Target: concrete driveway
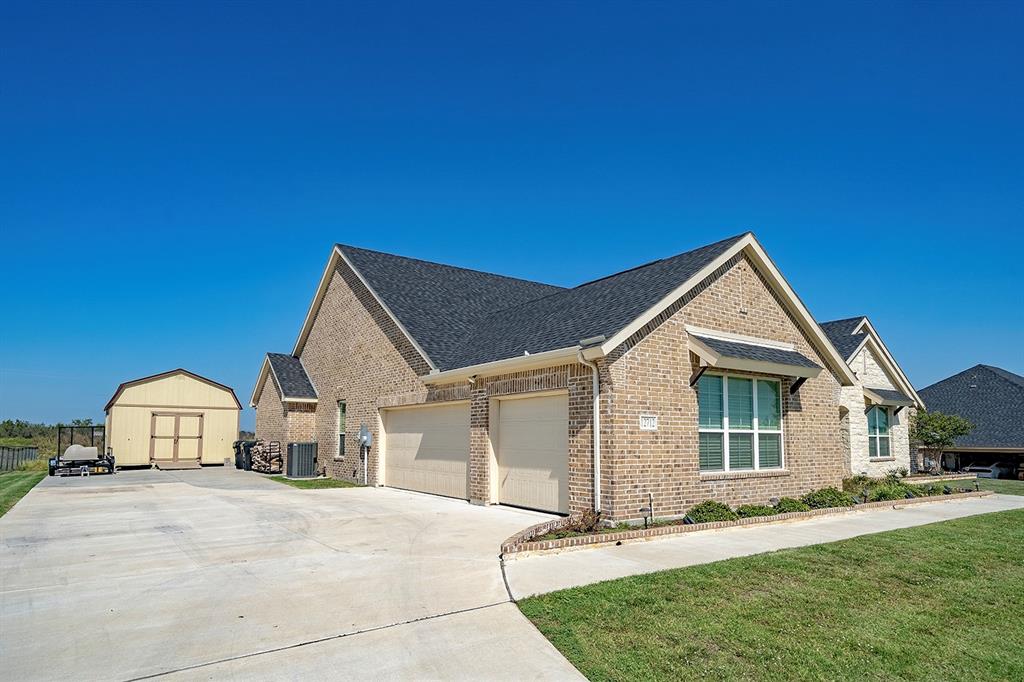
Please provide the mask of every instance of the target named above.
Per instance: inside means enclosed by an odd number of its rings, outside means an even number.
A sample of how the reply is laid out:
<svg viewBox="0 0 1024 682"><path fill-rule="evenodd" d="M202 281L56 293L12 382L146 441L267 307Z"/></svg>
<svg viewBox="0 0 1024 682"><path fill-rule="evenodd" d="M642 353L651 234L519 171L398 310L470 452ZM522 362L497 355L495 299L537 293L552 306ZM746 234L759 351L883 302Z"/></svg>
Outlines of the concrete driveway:
<svg viewBox="0 0 1024 682"><path fill-rule="evenodd" d="M246 472L220 468L181 472L138 471L84 479L46 479L0 520L0 654L6 679L122 680L168 674L181 679L580 679L579 674L510 603L496 554L501 540L546 516L505 507L479 507L463 502L389 489L297 490Z"/></svg>

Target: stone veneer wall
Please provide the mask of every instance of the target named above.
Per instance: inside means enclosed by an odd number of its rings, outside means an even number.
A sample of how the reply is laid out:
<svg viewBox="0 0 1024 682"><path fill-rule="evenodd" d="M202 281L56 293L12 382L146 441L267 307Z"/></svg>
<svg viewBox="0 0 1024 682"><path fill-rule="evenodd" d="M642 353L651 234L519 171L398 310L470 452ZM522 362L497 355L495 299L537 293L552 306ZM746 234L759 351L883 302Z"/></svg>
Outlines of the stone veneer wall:
<svg viewBox="0 0 1024 682"><path fill-rule="evenodd" d="M752 265L742 256L732 260L610 356L610 408L611 436L603 446L614 452L611 463L612 514L616 520L638 518L651 492L657 516L679 515L696 503L710 498L732 505L767 502L773 497L796 496L816 488L840 484L847 468L840 438L839 383L829 368L805 383L795 396L789 394L790 380L782 380L785 463L782 471L719 473L699 472L697 394L688 381L698 365L689 348L685 324L727 332L793 343L797 350L824 367L828 367ZM639 431L639 417L643 414L658 415L658 432Z"/></svg>
<svg viewBox="0 0 1024 682"><path fill-rule="evenodd" d="M890 431L890 458L871 459L869 455L867 418L863 387L895 390L896 386L892 378L887 374L869 347L865 346L849 364L859 379L857 386L843 387L842 396L843 406L849 410L849 467L851 473L879 477L894 469L904 468L912 470L909 436L909 425L916 408L905 408L891 418Z"/></svg>

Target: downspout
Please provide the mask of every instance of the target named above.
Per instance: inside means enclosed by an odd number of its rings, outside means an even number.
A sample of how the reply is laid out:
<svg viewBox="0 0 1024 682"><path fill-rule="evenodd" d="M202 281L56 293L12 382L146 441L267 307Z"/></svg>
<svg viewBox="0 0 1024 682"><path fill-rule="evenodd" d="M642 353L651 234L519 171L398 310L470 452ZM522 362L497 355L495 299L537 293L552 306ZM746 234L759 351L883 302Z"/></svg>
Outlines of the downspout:
<svg viewBox="0 0 1024 682"><path fill-rule="evenodd" d="M577 355L579 362L590 368L592 373L593 423L592 431L593 435L593 508L596 513L601 511L600 444L600 406L599 402L600 394L599 370L596 364L585 359L581 348Z"/></svg>

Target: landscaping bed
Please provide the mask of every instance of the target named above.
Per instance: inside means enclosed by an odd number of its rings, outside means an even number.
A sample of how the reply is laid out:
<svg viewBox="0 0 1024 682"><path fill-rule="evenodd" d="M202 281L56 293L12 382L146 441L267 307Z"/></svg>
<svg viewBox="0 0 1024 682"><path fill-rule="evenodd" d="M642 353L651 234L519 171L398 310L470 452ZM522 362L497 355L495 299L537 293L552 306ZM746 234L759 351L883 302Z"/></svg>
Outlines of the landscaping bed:
<svg viewBox="0 0 1024 682"><path fill-rule="evenodd" d="M1007 511L870 535L821 545L786 550L609 581L533 597L517 603L525 615L590 680L699 680L703 679L792 680L1002 680L1024 678L1024 511Z"/></svg>
<svg viewBox="0 0 1024 682"><path fill-rule="evenodd" d="M647 539L681 533L771 522L786 521L835 513L845 513L857 510L925 502L986 496L993 493L958 487L940 481L926 487L905 483L897 474L878 479L857 476L844 481L844 489L826 488L808 493L800 499L782 498L773 505L742 505L734 510L722 503L709 500L693 506L683 518L650 520L643 526L622 523L614 525L602 523L599 513L587 512L545 522L526 529L507 539L501 546L502 556L509 556L519 553L563 549Z"/></svg>

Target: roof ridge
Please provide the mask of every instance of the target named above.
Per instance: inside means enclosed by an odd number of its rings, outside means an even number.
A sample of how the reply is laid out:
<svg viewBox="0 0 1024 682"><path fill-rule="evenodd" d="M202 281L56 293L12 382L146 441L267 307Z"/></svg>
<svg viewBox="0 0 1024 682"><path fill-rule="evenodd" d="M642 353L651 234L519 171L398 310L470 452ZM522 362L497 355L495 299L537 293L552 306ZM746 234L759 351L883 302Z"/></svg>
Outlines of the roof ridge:
<svg viewBox="0 0 1024 682"><path fill-rule="evenodd" d="M350 249L387 256L394 258L400 258L409 261L435 266L490 276L507 280L522 282L532 284L554 288L561 290L567 290L567 288L543 282L471 268L470 268L413 257L346 244L338 242L334 245L341 249Z"/></svg>
<svg viewBox="0 0 1024 682"><path fill-rule="evenodd" d="M586 281L571 288L572 289L577 289L624 274L645 268L685 255L698 251L719 246L725 243L734 242L747 235L752 235L752 231L745 231L745 232L708 244L703 245L665 257L657 259L591 280Z"/></svg>
<svg viewBox="0 0 1024 682"><path fill-rule="evenodd" d="M867 319L867 315L859 315L846 318L839 319L819 322L819 326L828 324L829 325L835 324L846 323L851 322L855 320L860 321Z"/></svg>
<svg viewBox="0 0 1024 682"><path fill-rule="evenodd" d="M1024 377L998 367L979 363L975 368L980 367L985 369L1003 381L1007 382L1019 389L1024 390Z"/></svg>

